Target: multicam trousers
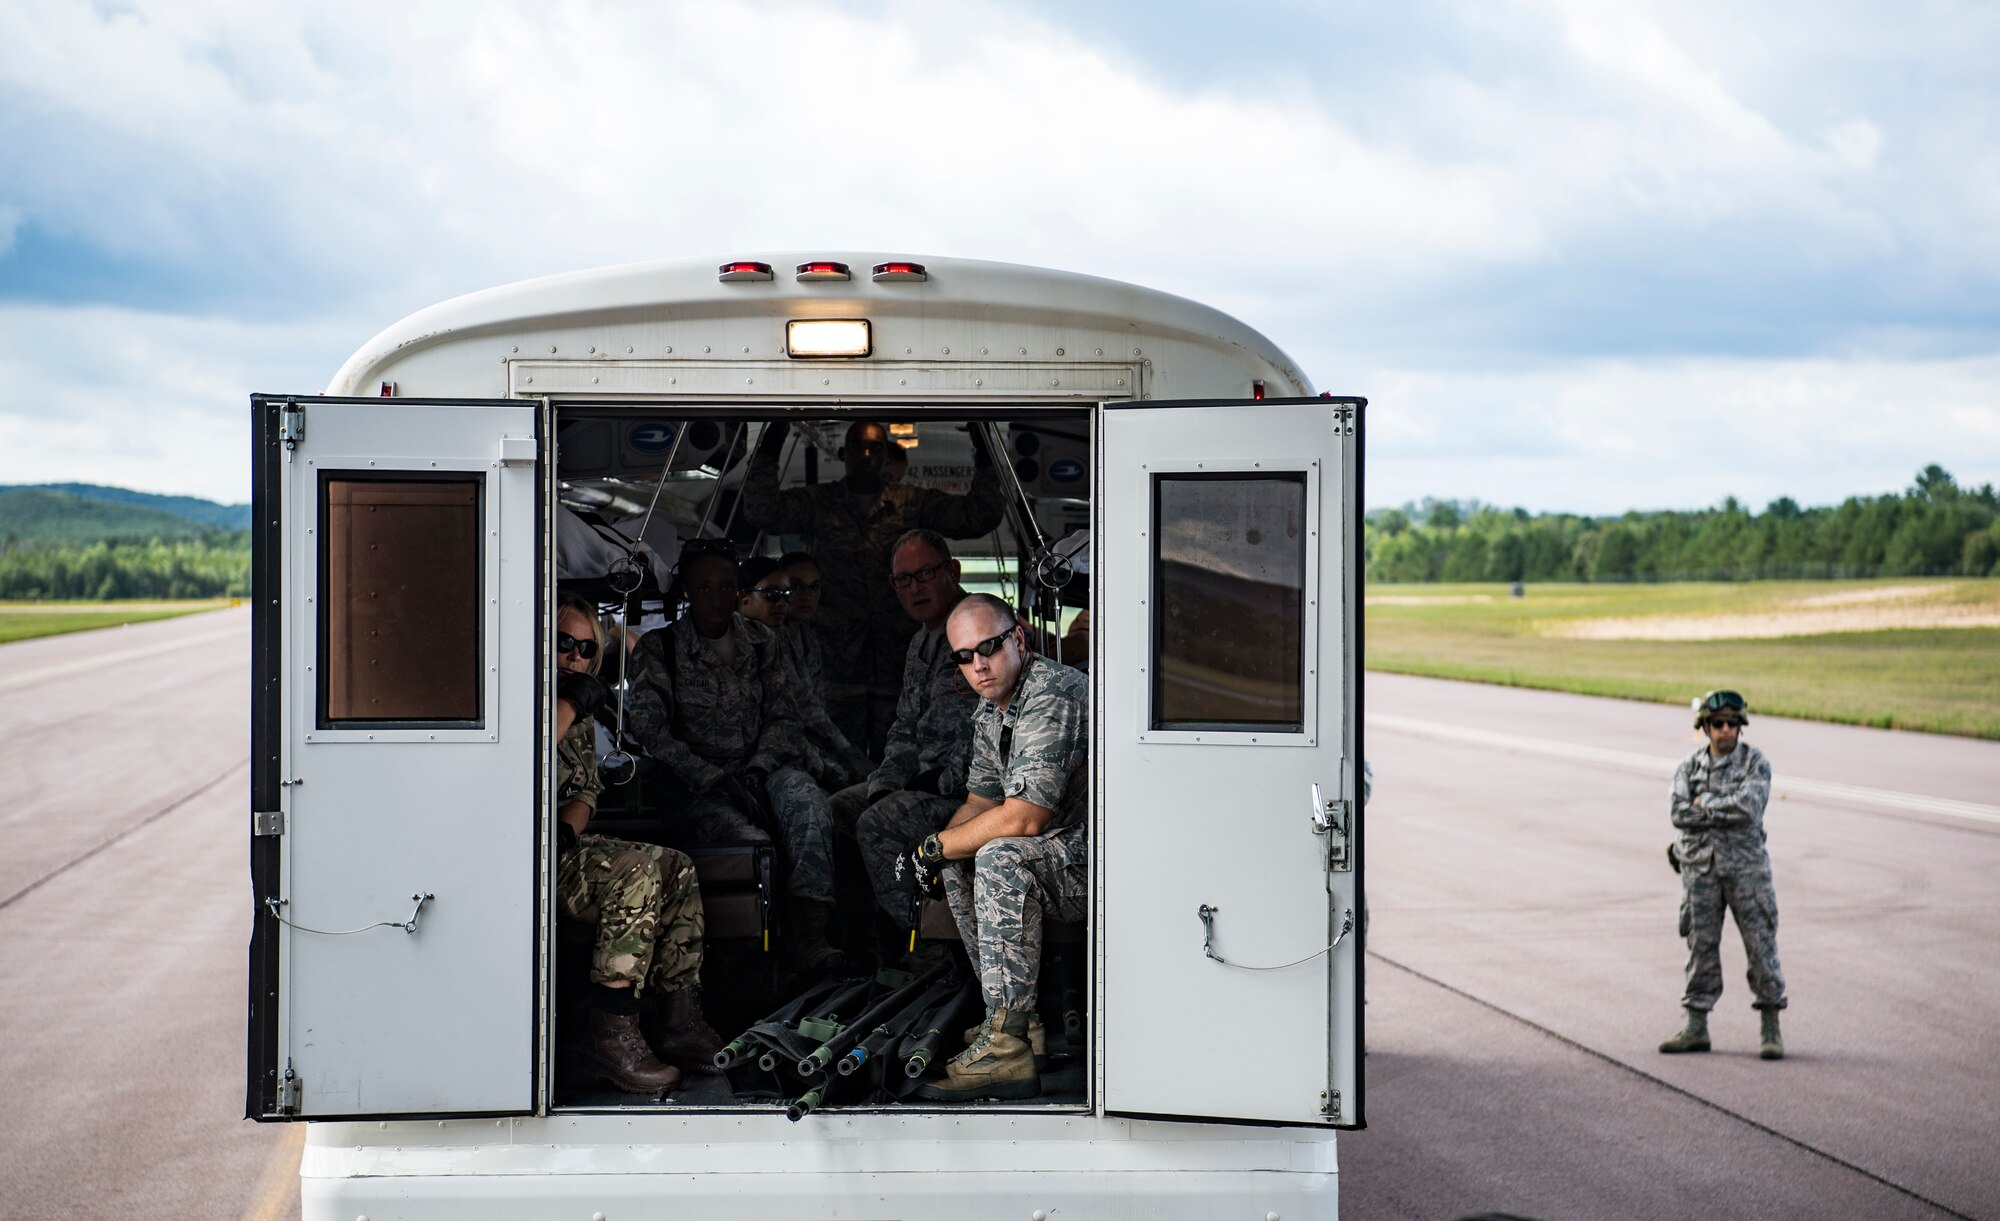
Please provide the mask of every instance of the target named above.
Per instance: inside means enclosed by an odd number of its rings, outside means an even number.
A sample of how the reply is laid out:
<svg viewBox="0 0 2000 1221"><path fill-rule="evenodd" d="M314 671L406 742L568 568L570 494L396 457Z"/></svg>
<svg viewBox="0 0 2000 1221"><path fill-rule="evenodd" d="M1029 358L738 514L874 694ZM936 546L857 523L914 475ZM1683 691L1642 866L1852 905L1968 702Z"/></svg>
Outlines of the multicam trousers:
<svg viewBox="0 0 2000 1221"><path fill-rule="evenodd" d="M833 902L832 818L827 795L806 771L786 767L769 775L765 789L784 840L785 853L789 861L788 893L805 900ZM704 843L767 842L770 837L721 793L713 791L692 797L680 811Z"/></svg>
<svg viewBox="0 0 2000 1221"><path fill-rule="evenodd" d="M636 988L655 987L665 992L697 983L701 962L705 917L692 863L685 855L664 847L585 833L575 847L559 855L555 891L562 916L598 925L590 979L595 983L628 982Z"/></svg>
<svg viewBox="0 0 2000 1221"><path fill-rule="evenodd" d="M1767 858L1752 869L1724 871L1714 866L1683 865L1683 921L1689 954L1686 966L1686 988L1682 1003L1688 1009L1707 1011L1713 1008L1724 991L1719 950L1725 909L1734 915L1748 958L1748 980L1756 1008L1776 1010L1786 1008L1785 987L1776 949L1777 906L1769 863Z"/></svg>
<svg viewBox="0 0 2000 1221"><path fill-rule="evenodd" d="M1037 837L994 839L981 848L973 862L948 862L944 877L946 895L968 951L977 966L987 1006L1014 1011L1032 1010L1037 1006L1044 917L1080 922L1086 915L1088 892L1088 843L1086 826L1081 824Z"/></svg>

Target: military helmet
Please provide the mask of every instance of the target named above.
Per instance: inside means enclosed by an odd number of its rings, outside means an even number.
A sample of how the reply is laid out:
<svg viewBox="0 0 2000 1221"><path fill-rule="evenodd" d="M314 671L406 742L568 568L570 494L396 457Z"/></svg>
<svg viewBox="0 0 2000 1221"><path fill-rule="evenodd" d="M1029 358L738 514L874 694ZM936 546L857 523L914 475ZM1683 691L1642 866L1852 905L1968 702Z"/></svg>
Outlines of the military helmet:
<svg viewBox="0 0 2000 1221"><path fill-rule="evenodd" d="M1700 728L1708 717L1720 712L1734 712L1744 724L1748 723L1747 704L1743 696L1734 690L1719 689L1710 691L1693 702L1692 706L1695 717L1695 727Z"/></svg>

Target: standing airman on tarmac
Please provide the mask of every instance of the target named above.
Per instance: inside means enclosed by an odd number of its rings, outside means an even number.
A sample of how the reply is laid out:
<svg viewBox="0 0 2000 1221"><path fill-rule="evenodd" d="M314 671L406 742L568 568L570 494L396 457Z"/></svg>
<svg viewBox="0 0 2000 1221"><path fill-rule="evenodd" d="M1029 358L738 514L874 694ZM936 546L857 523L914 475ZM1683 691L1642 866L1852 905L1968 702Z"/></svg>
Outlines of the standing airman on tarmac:
<svg viewBox="0 0 2000 1221"><path fill-rule="evenodd" d="M1775 940L1778 912L1762 820L1771 787L1771 766L1761 751L1739 739L1747 720L1745 699L1735 691L1715 690L1695 701L1696 724L1708 740L1677 767L1671 791L1671 818L1682 835L1668 853L1684 885L1680 927L1689 948L1683 1004L1688 1015L1684 1029L1660 1045L1663 1054L1710 1051L1707 1017L1723 988L1719 950L1725 908L1733 914L1749 959L1748 979L1762 1017L1760 1057L1772 1061L1784 1056L1778 1014L1787 1004Z"/></svg>

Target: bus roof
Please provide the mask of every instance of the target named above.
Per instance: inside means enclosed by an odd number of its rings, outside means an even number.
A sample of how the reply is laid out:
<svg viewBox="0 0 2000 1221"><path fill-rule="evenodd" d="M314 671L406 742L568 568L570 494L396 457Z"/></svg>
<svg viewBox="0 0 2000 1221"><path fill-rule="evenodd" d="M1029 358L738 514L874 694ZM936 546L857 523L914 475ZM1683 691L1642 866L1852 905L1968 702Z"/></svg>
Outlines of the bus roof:
<svg viewBox="0 0 2000 1221"><path fill-rule="evenodd" d="M1311 394L1310 386L1293 361L1256 330L1217 310L1171 294L1093 276L997 262L860 252L753 253L741 259L770 265L772 279L724 282L718 271L729 260L693 259L630 264L532 279L456 297L414 313L384 330L351 356L328 387L328 394L368 395L401 364L455 345L545 336L660 334L666 329L719 321L753 321L805 317L859 316L921 325L929 335L1034 328L1040 333L1071 334L1076 344L1119 342L1118 355L1152 341L1195 346L1209 358L1273 371L1272 393ZM875 282L870 269L893 260L922 266L926 279ZM795 270L801 263L835 261L852 269L850 279L800 279ZM596 358L638 346L621 340L621 347L591 351ZM658 355L638 348L640 358Z"/></svg>

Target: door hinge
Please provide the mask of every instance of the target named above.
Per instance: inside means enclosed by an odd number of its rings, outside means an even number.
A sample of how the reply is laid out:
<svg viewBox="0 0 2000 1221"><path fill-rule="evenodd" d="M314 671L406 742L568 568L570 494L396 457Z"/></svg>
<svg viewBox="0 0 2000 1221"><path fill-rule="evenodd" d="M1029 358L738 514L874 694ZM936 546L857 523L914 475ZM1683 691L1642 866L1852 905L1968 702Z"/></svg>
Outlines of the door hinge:
<svg viewBox="0 0 2000 1221"><path fill-rule="evenodd" d="M280 1114L289 1115L298 1113L302 1100L302 1079L297 1076L289 1059L282 1078L279 1083L277 1095L277 1109Z"/></svg>
<svg viewBox="0 0 2000 1221"><path fill-rule="evenodd" d="M1340 1090L1335 1089L1321 1091L1319 1113L1331 1120L1339 1120L1341 1116L1342 1103Z"/></svg>
<svg viewBox="0 0 2000 1221"><path fill-rule="evenodd" d="M279 436L287 451L293 451L304 437L306 428L305 409L297 403L287 403L281 408Z"/></svg>
<svg viewBox="0 0 2000 1221"><path fill-rule="evenodd" d="M282 836L285 832L285 814L281 811L253 811L253 837Z"/></svg>

